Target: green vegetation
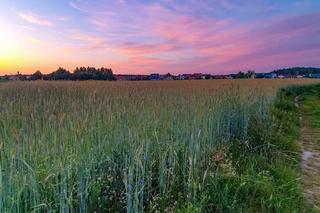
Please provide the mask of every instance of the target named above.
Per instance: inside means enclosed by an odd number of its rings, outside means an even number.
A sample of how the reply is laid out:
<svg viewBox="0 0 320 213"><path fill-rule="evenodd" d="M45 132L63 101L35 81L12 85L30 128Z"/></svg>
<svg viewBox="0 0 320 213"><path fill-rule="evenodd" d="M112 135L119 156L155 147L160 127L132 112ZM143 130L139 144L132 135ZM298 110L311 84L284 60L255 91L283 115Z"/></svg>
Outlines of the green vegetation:
<svg viewBox="0 0 320 213"><path fill-rule="evenodd" d="M34 80L32 81L39 80L72 80L76 81L91 80L115 80L112 69L108 68L103 68L85 67L76 68L73 73L72 73L67 70L63 68L59 67L57 70L51 73L47 74L43 74L38 70L30 76L24 75L23 75L18 72L17 75L12 76L16 80L24 81L29 80ZM10 80L10 76L6 75L2 77L5 80Z"/></svg>
<svg viewBox="0 0 320 213"><path fill-rule="evenodd" d="M320 159L320 108L319 110L320 102L320 85L316 85L318 86L309 87L309 90L302 95L302 100L301 102L303 115L309 124L307 128L307 133L306 138L313 138L305 141L305 150L312 154L308 160L308 167L305 168L305 172L307 177L304 184L306 185L309 195L309 202L313 207L315 212L319 212L320 208L320 163L319 165Z"/></svg>
<svg viewBox="0 0 320 213"><path fill-rule="evenodd" d="M254 129L250 131L251 134L247 143L232 142L229 149L229 155L236 175L230 176L227 172L223 172L216 178L211 179L213 188L209 193L214 196L213 203L219 203L221 212L301 212L306 208L300 184L299 171L299 157L298 134L299 130L297 117L297 111L294 105L292 96L284 90L279 93L273 112L272 130L266 134L258 123L255 123Z"/></svg>
<svg viewBox="0 0 320 213"><path fill-rule="evenodd" d="M305 111L306 116L308 116L312 123L313 128L315 128L320 129L320 107L319 109L320 103L320 85L316 85L316 86L309 87L309 89L303 93L303 95L301 99L303 107L304 113Z"/></svg>
<svg viewBox="0 0 320 213"><path fill-rule="evenodd" d="M308 86L291 88L291 93L298 97L301 120L300 124L301 126L301 135L300 139L301 149L301 165L302 181L304 189L305 197L309 206L315 211L313 212L319 212L320 208L320 163L320 127L319 123L320 115L319 107L320 101L320 85L314 85Z"/></svg>
<svg viewBox="0 0 320 213"><path fill-rule="evenodd" d="M293 67L295 68L291 68L275 70L272 72L275 73L279 75L302 75L319 74L320 72L320 68L306 67Z"/></svg>
<svg viewBox="0 0 320 213"><path fill-rule="evenodd" d="M108 69L104 68L97 69L93 67L84 67L76 68L73 73L71 73L65 69L60 67L57 71L51 73L46 75L42 75L38 72L34 73L32 77L38 77L37 79L33 79L33 80L37 80L42 78L45 80L114 80L113 72L112 69Z"/></svg>
<svg viewBox="0 0 320 213"><path fill-rule="evenodd" d="M305 208L297 169L298 161L298 149L297 145L298 129L297 113L289 93L282 91L276 96L278 89L286 81L257 81L243 80L236 81L138 82L19 82L0 85L0 172L0 212L58 211L62 212L156 212L290 212L301 211ZM287 84L307 83L305 81L288 81Z"/></svg>

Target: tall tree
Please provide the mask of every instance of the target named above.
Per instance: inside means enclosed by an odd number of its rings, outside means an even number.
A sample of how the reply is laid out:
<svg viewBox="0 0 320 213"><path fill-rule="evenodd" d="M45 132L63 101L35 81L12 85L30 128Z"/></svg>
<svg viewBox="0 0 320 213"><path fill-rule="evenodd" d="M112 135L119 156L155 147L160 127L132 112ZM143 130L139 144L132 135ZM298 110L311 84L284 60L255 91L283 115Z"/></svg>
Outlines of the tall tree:
<svg viewBox="0 0 320 213"><path fill-rule="evenodd" d="M31 76L31 80L41 80L43 76L41 72L38 70Z"/></svg>

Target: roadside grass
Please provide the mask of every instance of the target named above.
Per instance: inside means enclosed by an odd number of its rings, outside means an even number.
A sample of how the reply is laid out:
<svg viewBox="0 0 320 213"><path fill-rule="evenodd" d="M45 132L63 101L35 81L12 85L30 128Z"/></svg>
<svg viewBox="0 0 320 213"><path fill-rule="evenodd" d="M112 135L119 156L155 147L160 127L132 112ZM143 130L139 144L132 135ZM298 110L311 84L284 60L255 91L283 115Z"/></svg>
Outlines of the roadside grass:
<svg viewBox="0 0 320 213"><path fill-rule="evenodd" d="M311 85L302 87L300 89L296 87L292 91L295 96L299 95L299 106L303 122L301 128L303 128L302 138L301 144L303 152L309 152L313 154L307 157L305 156L302 163L308 166L303 166L302 170L303 178L303 182L305 189L306 198L308 202L313 208L308 210L311 212L319 212L320 208L320 202L319 198L320 192L319 184L320 176L319 170L320 168L318 163L320 159L320 122L320 108L319 110L320 102L320 85L319 84L315 85Z"/></svg>
<svg viewBox="0 0 320 213"><path fill-rule="evenodd" d="M314 89L310 92L302 96L303 97L302 99L303 109L306 115L309 116L312 121L312 124L314 128L320 128L320 105L320 87L314 87Z"/></svg>
<svg viewBox="0 0 320 213"><path fill-rule="evenodd" d="M293 96L289 95L286 91L281 91L278 96L277 101L273 110L273 120L272 135L264 141L258 141L263 137L260 135L256 135L245 144L235 141L228 149L228 155L230 161L226 160L222 166L222 171L218 169L219 172L213 177L208 185L208 191L209 203L215 203L215 210L222 212L303 212L306 208L303 196L299 173L299 149L298 140L299 134L298 115L293 102ZM256 124L252 129L258 134L261 129L256 130ZM259 143L251 143L255 141Z"/></svg>
<svg viewBox="0 0 320 213"><path fill-rule="evenodd" d="M320 149L320 89L319 87L318 93L313 95L306 95L303 100L303 109L306 115L310 119L312 127L318 130L316 133L318 137L317 138L318 145L317 147L319 151Z"/></svg>
<svg viewBox="0 0 320 213"><path fill-rule="evenodd" d="M318 138L319 150L320 148L320 84L315 84L317 85L304 86L302 87L304 88L299 91L294 91L299 95L300 93L300 98L299 98L301 102L302 108L304 115L308 117L308 121L309 119L312 127L319 130L318 133Z"/></svg>

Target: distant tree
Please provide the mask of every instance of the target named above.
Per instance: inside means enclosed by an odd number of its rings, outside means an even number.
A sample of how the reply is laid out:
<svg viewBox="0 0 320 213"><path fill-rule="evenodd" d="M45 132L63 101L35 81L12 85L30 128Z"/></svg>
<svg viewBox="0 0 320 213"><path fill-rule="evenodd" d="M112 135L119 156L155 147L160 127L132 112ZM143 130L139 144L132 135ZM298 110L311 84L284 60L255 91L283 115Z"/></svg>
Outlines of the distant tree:
<svg viewBox="0 0 320 213"><path fill-rule="evenodd" d="M25 76L20 73L20 71L17 71L16 78L16 80L24 81L27 80Z"/></svg>
<svg viewBox="0 0 320 213"><path fill-rule="evenodd" d="M73 75L72 76L72 80L115 80L112 70L110 69L103 68L97 69L93 67L82 67L78 68L78 66L74 71Z"/></svg>
<svg viewBox="0 0 320 213"><path fill-rule="evenodd" d="M208 74L205 74L204 77L204 79L212 79L212 75Z"/></svg>
<svg viewBox="0 0 320 213"><path fill-rule="evenodd" d="M235 75L235 78L241 79L245 78L245 73L241 71L239 72Z"/></svg>
<svg viewBox="0 0 320 213"><path fill-rule="evenodd" d="M31 80L41 80L43 76L41 72L38 70L31 76Z"/></svg>
<svg viewBox="0 0 320 213"><path fill-rule="evenodd" d="M278 75L304 75L315 74L319 74L320 72L320 68L306 67L292 67L294 68L290 68L284 69L275 70L271 73L276 73Z"/></svg>
<svg viewBox="0 0 320 213"><path fill-rule="evenodd" d="M248 70L246 74L245 73L245 78L251 78L255 76L255 71L251 70Z"/></svg>
<svg viewBox="0 0 320 213"><path fill-rule="evenodd" d="M42 77L45 80L80 80L78 81L85 80L116 80L113 74L113 73L112 69L103 68L97 69L93 67L78 67L73 71L75 72L71 73L65 69L60 67L58 70Z"/></svg>
<svg viewBox="0 0 320 213"><path fill-rule="evenodd" d="M50 74L46 76L46 80L69 80L71 77L71 73L65 69L60 67L59 68L57 71L53 72Z"/></svg>

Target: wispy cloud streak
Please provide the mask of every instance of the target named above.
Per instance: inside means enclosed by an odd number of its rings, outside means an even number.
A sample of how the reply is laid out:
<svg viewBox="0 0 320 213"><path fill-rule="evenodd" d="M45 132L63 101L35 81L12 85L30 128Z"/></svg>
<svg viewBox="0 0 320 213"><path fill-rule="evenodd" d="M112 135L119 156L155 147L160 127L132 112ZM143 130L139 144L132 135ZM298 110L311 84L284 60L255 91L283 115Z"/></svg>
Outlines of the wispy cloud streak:
<svg viewBox="0 0 320 213"><path fill-rule="evenodd" d="M53 23L44 17L41 17L33 13L27 12L28 13L19 12L19 16L24 20L32 24L44 26L52 26L53 24Z"/></svg>

